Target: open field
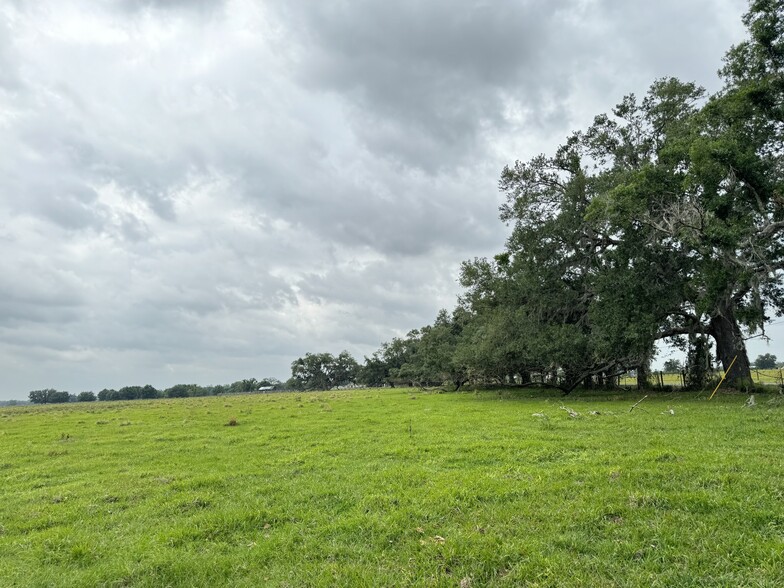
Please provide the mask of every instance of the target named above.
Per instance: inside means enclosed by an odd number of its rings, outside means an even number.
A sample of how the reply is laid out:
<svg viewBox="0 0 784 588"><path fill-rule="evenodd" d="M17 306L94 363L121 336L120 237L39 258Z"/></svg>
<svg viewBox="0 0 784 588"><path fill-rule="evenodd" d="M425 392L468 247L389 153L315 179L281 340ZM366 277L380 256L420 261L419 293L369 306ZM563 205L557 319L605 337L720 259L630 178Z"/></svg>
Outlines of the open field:
<svg viewBox="0 0 784 588"><path fill-rule="evenodd" d="M678 393L649 398L629 413L638 395L533 398L531 391L431 394L402 389L222 397L0 409L0 583L5 586L607 586L784 586L784 403L778 395L757 395L757 406L744 409L745 397L720 394L712 402ZM559 408L564 403L582 415L575 419Z"/></svg>

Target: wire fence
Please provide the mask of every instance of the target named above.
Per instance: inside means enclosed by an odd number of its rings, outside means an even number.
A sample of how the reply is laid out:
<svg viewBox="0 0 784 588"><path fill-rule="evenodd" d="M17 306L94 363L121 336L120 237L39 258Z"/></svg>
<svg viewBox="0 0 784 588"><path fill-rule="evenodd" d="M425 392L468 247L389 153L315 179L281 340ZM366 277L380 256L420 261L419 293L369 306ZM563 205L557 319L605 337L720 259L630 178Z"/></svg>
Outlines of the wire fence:
<svg viewBox="0 0 784 588"><path fill-rule="evenodd" d="M658 387L685 387L685 372L672 372L656 371L649 374L648 381L651 386ZM752 379L756 384L774 386L779 386L784 387L784 368L776 368L774 369L752 369ZM637 386L637 376L632 372L620 377L619 384L622 386ZM723 371L715 371L710 375L716 379L720 379L723 375Z"/></svg>

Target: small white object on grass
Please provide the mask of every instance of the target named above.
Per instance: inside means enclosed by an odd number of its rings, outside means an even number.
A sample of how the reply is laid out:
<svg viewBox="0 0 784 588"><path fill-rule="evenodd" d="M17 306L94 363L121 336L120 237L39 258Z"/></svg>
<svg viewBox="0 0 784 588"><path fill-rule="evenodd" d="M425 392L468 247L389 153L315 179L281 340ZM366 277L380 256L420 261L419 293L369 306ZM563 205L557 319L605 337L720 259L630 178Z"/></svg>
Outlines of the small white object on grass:
<svg viewBox="0 0 784 588"><path fill-rule="evenodd" d="M581 414L577 412L570 408L565 406L561 406L560 409L566 411L572 419L573 418L579 418Z"/></svg>

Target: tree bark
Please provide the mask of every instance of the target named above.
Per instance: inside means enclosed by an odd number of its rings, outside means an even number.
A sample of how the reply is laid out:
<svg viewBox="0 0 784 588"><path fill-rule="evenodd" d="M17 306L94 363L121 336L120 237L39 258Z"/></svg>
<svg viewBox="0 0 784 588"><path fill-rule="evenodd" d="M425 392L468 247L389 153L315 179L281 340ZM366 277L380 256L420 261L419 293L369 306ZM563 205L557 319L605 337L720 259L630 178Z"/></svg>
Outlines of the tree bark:
<svg viewBox="0 0 784 588"><path fill-rule="evenodd" d="M726 375L725 379L728 385L738 388L746 388L752 384L750 364L743 337L730 302L724 301L710 319L709 332L716 342L716 355L721 362ZM731 364L736 356L738 356L728 374Z"/></svg>

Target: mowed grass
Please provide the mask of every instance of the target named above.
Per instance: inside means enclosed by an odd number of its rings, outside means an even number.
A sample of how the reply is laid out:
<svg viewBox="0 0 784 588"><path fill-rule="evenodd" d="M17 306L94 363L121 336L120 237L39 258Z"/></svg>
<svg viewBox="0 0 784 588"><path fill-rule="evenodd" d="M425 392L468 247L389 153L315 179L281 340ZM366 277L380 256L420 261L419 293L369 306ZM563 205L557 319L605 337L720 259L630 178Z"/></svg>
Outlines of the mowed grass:
<svg viewBox="0 0 784 588"><path fill-rule="evenodd" d="M648 398L630 413L640 395L534 398L531 392L498 391L439 394L400 389L223 397L0 409L0 586L13 586L779 586L784 586L784 404L777 395L757 396L757 406L744 408L745 397L720 394L710 402L680 393ZM581 414L575 419L559 408L564 404Z"/></svg>

